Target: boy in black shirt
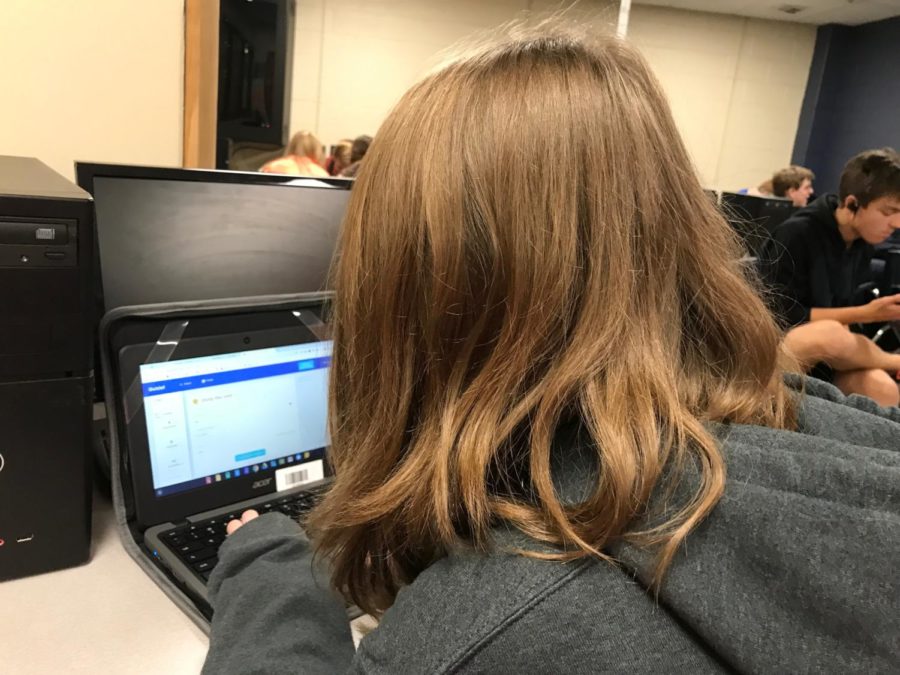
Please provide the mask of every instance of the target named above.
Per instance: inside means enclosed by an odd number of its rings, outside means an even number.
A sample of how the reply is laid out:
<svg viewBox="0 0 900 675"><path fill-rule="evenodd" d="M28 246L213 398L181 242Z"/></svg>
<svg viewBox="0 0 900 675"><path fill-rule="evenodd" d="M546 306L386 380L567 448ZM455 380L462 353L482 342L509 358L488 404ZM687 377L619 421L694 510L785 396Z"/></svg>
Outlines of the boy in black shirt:
<svg viewBox="0 0 900 675"><path fill-rule="evenodd" d="M787 326L791 326L784 343L806 368L822 362L834 370L834 383L845 393L859 393L869 396L882 405L898 405L900 394L894 375L900 370L900 354L886 353L865 336L849 332L849 324L900 321L900 295L878 298L862 305L854 305L854 293L860 285L870 280L869 268L874 246L885 241L900 228L900 155L890 148L861 152L848 162L841 175L839 195L824 195L785 221L776 231L766 253L766 273L775 293L775 309Z"/></svg>

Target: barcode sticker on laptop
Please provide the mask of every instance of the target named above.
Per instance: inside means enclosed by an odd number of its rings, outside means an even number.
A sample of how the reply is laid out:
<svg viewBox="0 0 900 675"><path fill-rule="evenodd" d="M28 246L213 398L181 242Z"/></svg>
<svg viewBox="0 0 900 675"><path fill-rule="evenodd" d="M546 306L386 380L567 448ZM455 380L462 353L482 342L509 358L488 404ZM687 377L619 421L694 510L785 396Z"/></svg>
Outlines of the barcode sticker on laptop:
<svg viewBox="0 0 900 675"><path fill-rule="evenodd" d="M323 479L324 477L324 461L320 459L298 465L292 466L277 470L275 474L276 482L276 490L278 492Z"/></svg>

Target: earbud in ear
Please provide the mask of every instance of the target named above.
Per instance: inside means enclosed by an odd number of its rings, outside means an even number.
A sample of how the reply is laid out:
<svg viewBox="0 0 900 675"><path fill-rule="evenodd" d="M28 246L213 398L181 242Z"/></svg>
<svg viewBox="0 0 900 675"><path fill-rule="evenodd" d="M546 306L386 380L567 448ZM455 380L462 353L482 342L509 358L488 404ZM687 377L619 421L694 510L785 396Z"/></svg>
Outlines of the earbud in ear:
<svg viewBox="0 0 900 675"><path fill-rule="evenodd" d="M859 203L854 199L850 200L848 200L847 207L850 210L855 213L858 211L859 207Z"/></svg>

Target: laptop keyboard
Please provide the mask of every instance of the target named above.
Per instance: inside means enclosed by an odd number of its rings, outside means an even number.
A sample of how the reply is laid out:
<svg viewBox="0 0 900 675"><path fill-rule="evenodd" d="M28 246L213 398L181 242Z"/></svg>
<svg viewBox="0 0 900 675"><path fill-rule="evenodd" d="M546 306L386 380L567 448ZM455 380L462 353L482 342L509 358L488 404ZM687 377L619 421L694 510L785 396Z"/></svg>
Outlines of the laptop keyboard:
<svg viewBox="0 0 900 675"><path fill-rule="evenodd" d="M248 507L235 512L178 527L162 534L161 538L178 556L183 562L206 581L218 561L218 550L226 537L226 525L230 520L240 518L242 511L252 508L261 514L275 511L280 512L300 522L317 502L320 491L309 491L293 494L287 497L275 498L253 507Z"/></svg>

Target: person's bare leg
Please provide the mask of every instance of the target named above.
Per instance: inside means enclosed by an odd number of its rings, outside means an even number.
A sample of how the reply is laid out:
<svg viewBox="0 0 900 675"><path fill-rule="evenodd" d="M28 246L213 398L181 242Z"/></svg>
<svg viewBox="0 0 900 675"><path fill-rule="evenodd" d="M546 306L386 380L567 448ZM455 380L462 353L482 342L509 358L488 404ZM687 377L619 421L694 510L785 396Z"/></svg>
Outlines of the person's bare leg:
<svg viewBox="0 0 900 675"><path fill-rule="evenodd" d="M869 397L882 406L888 407L900 405L900 388L895 380L883 370L872 369L874 370L860 370L840 372L835 372L834 383L844 394L861 394Z"/></svg>
<svg viewBox="0 0 900 675"><path fill-rule="evenodd" d="M867 337L850 332L844 325L835 321L824 320L807 323L792 329L786 334L784 342L786 348L807 368L818 362L826 363L837 371L873 370L900 371L900 354L892 354L881 349Z"/></svg>

